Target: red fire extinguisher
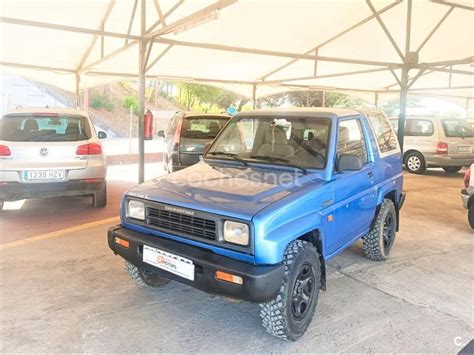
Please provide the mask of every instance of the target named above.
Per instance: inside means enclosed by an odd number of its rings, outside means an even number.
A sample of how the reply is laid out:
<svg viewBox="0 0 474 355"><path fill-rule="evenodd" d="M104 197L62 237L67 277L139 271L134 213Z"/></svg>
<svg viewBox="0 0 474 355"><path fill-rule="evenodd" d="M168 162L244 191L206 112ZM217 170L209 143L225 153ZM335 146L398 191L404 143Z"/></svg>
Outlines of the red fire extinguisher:
<svg viewBox="0 0 474 355"><path fill-rule="evenodd" d="M153 138L153 118L154 118L151 111L148 109L145 114L144 117L144 139L147 140L152 140Z"/></svg>

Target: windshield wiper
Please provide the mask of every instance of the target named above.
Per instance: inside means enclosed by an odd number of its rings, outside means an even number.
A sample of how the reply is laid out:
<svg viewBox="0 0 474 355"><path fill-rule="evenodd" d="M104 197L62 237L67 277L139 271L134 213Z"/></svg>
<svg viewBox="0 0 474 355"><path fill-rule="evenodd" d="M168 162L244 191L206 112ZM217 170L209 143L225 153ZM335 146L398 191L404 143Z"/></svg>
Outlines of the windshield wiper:
<svg viewBox="0 0 474 355"><path fill-rule="evenodd" d="M297 165L291 164L289 160L281 158L275 157L266 156L254 155L249 158L271 162L282 162L286 166L301 170L305 174L307 174L307 169L303 167Z"/></svg>
<svg viewBox="0 0 474 355"><path fill-rule="evenodd" d="M220 151L217 151L213 152L207 153L213 156L218 156L218 155L222 156L229 157L234 160L239 162L246 166L248 166L248 162L247 161L243 159L238 157L237 154L232 153L228 152Z"/></svg>

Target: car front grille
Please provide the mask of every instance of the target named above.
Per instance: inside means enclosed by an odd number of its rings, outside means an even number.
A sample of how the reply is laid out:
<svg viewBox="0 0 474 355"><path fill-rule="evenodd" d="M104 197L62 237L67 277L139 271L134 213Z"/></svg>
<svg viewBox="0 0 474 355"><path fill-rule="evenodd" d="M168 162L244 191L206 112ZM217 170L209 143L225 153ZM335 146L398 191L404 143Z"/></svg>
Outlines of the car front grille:
<svg viewBox="0 0 474 355"><path fill-rule="evenodd" d="M213 220L192 216L185 214L147 206L147 213L146 220L147 224L157 229L174 232L182 235L206 239L207 240L216 240L216 222Z"/></svg>

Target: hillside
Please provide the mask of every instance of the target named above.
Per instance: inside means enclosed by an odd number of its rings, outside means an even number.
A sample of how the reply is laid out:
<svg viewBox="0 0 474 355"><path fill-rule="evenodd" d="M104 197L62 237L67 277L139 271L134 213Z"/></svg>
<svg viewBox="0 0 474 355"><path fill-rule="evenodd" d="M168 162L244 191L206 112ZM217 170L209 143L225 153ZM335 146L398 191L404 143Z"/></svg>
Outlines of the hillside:
<svg viewBox="0 0 474 355"><path fill-rule="evenodd" d="M124 101L128 98L136 103L138 103L136 87L132 84L125 82L113 83L89 89L89 113L94 123L118 137L128 137L130 124L130 112L129 108L124 107ZM145 108L154 111L160 110L167 111L187 110L185 106L179 104L176 100L166 98L161 95L153 95L155 99L154 102L146 101ZM59 101L67 107L76 107L75 94L73 94L45 84L35 82L36 86ZM132 136L136 138L138 130L138 117L134 115L132 125ZM146 95L149 98L153 92L152 88L147 88ZM163 126L157 121L158 127Z"/></svg>

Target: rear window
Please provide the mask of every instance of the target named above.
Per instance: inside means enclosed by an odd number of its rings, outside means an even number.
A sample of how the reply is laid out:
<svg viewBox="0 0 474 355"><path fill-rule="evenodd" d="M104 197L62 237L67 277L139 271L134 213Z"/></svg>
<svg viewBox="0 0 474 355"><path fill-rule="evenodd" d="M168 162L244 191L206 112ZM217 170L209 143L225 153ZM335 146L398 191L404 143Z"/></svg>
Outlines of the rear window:
<svg viewBox="0 0 474 355"><path fill-rule="evenodd" d="M474 137L474 129L468 121L459 119L443 119L442 122L443 127L446 137Z"/></svg>
<svg viewBox="0 0 474 355"><path fill-rule="evenodd" d="M86 118L82 116L72 115L40 114L15 114L4 116L0 123L0 139L5 141L20 142L48 142L77 141L86 140L91 138L91 129Z"/></svg>
<svg viewBox="0 0 474 355"><path fill-rule="evenodd" d="M227 122L229 118L223 117L208 117L210 116L202 117L184 117L181 134L182 138L197 139L214 139Z"/></svg>

